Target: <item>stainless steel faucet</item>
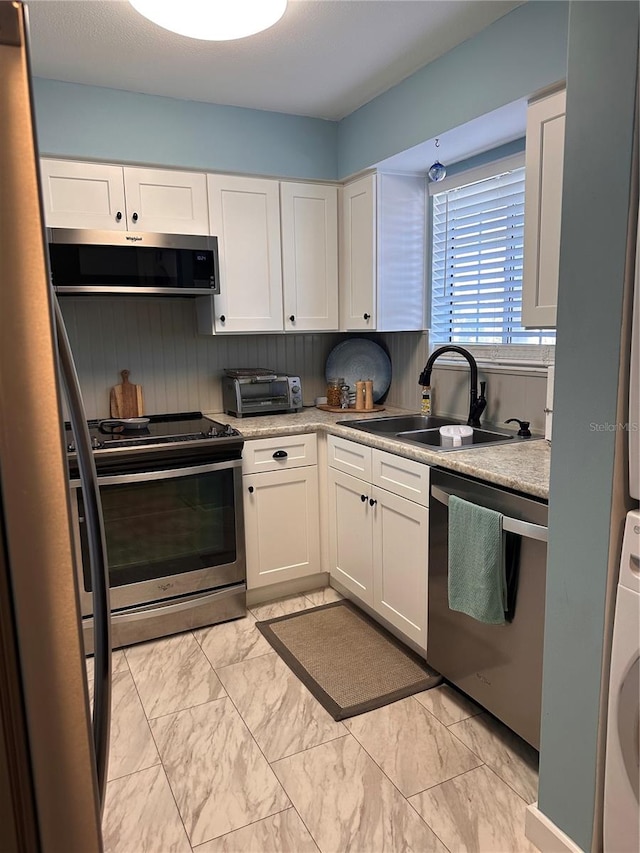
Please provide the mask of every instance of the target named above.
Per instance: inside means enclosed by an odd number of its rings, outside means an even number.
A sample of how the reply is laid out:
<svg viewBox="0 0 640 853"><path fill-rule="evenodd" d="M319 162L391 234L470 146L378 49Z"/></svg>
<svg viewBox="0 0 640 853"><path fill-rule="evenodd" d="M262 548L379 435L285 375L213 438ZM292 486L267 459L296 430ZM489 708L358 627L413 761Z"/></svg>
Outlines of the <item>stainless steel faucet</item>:
<svg viewBox="0 0 640 853"><path fill-rule="evenodd" d="M463 356L468 362L470 369L470 405L467 425L474 427L481 427L479 418L486 406L486 400L484 394L486 382L481 382L480 396L478 395L477 380L477 364L471 353L462 347L453 345L437 348L430 356L419 378L419 385L424 386L430 386L432 368L434 363L439 356L448 352L454 352Z"/></svg>

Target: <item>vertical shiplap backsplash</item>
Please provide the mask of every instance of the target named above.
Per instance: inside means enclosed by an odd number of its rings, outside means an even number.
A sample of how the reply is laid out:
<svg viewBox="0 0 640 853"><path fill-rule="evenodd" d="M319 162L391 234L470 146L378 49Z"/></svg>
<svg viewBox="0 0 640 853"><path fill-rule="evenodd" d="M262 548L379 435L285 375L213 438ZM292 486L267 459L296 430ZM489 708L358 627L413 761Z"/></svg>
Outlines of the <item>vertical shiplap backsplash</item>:
<svg viewBox="0 0 640 853"><path fill-rule="evenodd" d="M502 425L507 418L514 417L530 421L531 428L538 432L544 432L544 409L546 398L546 370L536 373L507 368L497 369L481 364L478 373L478 380L487 382L486 396L488 402L482 421L489 424ZM393 379L387 400L387 404L413 411L420 411L421 391L418 381L429 355L429 332L380 333L378 339L386 348L391 358L393 370ZM466 420L469 408L469 370L465 364L459 368L449 365L443 369L437 366L432 373L432 400L433 410L436 414Z"/></svg>
<svg viewBox="0 0 640 853"><path fill-rule="evenodd" d="M120 370L130 369L132 382L143 385L145 412L152 414L183 411L221 412L222 408L220 380L224 367L262 367L301 376L305 404L309 405L326 392L325 363L332 348L343 339L360 335L337 333L207 336L197 333L194 300L184 298L112 297L64 297L60 300L77 367L87 413L91 419L109 416L109 389L121 381ZM545 376L524 376L480 368L480 379L488 379L486 422L499 423L511 416L529 419L533 429L542 430L546 380ZM392 332L367 335L388 350L392 365L392 381L385 403L412 411L419 411L421 390L417 380L428 358L428 332ZM434 369L434 408L439 414L465 418L468 410L468 370Z"/></svg>
<svg viewBox="0 0 640 853"><path fill-rule="evenodd" d="M325 394L324 368L329 351L345 336L337 333L285 335L204 336L197 333L194 300L184 298L112 297L65 297L60 300L77 367L88 417L97 418L109 416L109 389L121 381L120 371L125 368L131 371L130 381L143 386L145 412L152 413L187 411L220 412L222 408L220 378L225 367L264 367L301 377L305 404L313 404L315 397Z"/></svg>
<svg viewBox="0 0 640 853"><path fill-rule="evenodd" d="M420 411L421 390L418 381L429 354L428 347L429 341L428 332L389 332L378 334L379 341L388 351L392 365L392 381L386 403L412 411Z"/></svg>

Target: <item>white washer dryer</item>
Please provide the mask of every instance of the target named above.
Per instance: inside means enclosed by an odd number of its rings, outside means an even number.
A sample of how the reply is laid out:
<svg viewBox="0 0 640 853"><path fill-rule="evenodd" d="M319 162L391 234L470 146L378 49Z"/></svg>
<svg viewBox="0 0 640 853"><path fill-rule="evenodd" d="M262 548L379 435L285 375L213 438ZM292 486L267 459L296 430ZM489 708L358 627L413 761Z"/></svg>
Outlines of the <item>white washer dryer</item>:
<svg viewBox="0 0 640 853"><path fill-rule="evenodd" d="M610 677L605 770L604 813L603 838L604 853L637 853L640 848L640 813L639 798L640 776L640 511L632 511L627 514L615 610Z"/></svg>

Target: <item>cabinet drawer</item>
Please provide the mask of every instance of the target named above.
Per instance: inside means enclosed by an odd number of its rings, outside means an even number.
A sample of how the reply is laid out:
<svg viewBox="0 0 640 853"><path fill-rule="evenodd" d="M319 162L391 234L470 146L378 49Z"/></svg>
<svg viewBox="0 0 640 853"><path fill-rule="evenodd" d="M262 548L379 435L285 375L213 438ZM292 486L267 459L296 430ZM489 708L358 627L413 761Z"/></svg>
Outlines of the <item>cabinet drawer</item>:
<svg viewBox="0 0 640 853"><path fill-rule="evenodd" d="M328 440L328 463L332 467L362 479L371 480L372 460L372 449L352 441L329 435Z"/></svg>
<svg viewBox="0 0 640 853"><path fill-rule="evenodd" d="M280 438L256 439L246 441L243 450L243 474L248 474L287 469L317 464L317 453L316 434L311 434L284 436Z"/></svg>
<svg viewBox="0 0 640 853"><path fill-rule="evenodd" d="M423 506L428 506L429 498L429 469L427 465L386 452L375 449L372 452L372 483L396 495L407 498Z"/></svg>

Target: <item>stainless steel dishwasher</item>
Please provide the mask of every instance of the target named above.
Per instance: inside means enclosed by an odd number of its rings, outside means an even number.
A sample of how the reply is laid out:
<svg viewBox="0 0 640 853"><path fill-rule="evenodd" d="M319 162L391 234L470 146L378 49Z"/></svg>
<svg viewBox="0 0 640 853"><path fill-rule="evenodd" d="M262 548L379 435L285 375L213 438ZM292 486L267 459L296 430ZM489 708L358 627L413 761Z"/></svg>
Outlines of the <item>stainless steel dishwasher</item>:
<svg viewBox="0 0 640 853"><path fill-rule="evenodd" d="M539 748L546 568L547 518L548 508L546 503L450 473L432 469L429 529L428 629L427 662L453 684L493 714L535 748ZM503 514L503 530L519 537L520 550L517 565L517 583L512 621L499 625L486 624L448 607L448 499L452 495Z"/></svg>

